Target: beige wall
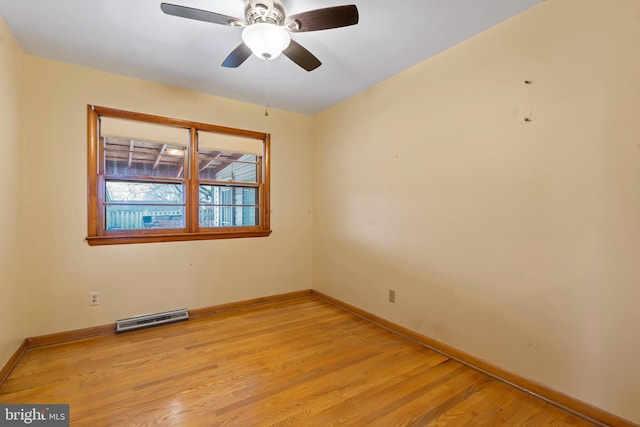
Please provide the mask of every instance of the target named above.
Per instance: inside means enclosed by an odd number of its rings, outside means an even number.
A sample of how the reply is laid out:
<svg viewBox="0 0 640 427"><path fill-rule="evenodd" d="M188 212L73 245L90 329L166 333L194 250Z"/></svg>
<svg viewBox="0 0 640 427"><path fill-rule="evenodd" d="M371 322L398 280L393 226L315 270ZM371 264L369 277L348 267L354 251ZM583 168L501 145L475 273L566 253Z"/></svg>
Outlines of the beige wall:
<svg viewBox="0 0 640 427"><path fill-rule="evenodd" d="M314 288L502 367L640 423L640 334L636 331L640 321L640 91L640 3L636 0L549 0L527 12L382 83L319 115L314 160ZM388 288L397 290L397 303L387 303ZM533 122L523 122L531 112Z"/></svg>
<svg viewBox="0 0 640 427"><path fill-rule="evenodd" d="M181 307L196 308L311 288L311 196L312 158L311 117L273 110L268 118L264 118L264 107L229 100L25 55L25 105L28 111L25 121L26 158L25 205L26 268L24 272L29 291L26 335L31 336L111 323L120 318ZM272 236L265 238L89 247L85 241L87 224L86 149L86 104L91 104L272 133ZM101 292L101 305L89 307L89 291Z"/></svg>
<svg viewBox="0 0 640 427"><path fill-rule="evenodd" d="M24 316L25 302L20 280L19 257L21 241L21 187L20 179L23 160L20 123L21 119L20 96L21 86L22 52L2 19L0 17L0 147L2 155L0 155L0 196L0 368L11 357L24 337Z"/></svg>

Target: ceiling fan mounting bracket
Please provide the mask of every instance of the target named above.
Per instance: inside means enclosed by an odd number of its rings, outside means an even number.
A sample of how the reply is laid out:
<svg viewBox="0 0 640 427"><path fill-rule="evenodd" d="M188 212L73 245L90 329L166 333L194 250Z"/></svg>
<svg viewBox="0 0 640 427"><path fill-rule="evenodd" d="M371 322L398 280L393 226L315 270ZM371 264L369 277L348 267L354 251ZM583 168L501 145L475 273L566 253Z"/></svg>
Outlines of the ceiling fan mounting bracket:
<svg viewBox="0 0 640 427"><path fill-rule="evenodd" d="M290 20L290 21L286 23L285 27L290 31L296 32L296 31L300 30L301 26L301 23L297 20Z"/></svg>

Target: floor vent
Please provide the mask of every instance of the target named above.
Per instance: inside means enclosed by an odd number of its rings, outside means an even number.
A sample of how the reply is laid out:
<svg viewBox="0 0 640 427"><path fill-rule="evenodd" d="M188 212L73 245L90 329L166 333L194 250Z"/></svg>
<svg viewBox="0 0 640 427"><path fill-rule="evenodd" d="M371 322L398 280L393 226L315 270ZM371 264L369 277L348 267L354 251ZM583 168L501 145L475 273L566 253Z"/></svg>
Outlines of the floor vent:
<svg viewBox="0 0 640 427"><path fill-rule="evenodd" d="M175 310L165 312L150 314L136 316L125 319L118 320L116 326L117 326L116 331L117 333L151 327L162 324L171 323L179 321L188 320L189 316L186 308L183 309Z"/></svg>

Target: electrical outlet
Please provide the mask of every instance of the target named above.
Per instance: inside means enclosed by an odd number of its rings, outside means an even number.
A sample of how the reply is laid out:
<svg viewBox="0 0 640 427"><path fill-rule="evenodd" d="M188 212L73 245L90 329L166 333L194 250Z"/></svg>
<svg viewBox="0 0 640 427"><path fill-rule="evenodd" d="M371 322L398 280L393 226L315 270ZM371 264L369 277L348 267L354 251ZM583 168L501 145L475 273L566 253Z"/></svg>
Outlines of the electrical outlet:
<svg viewBox="0 0 640 427"><path fill-rule="evenodd" d="M388 294L388 301L392 303L395 303L396 299L396 291L394 290L389 289Z"/></svg>
<svg viewBox="0 0 640 427"><path fill-rule="evenodd" d="M89 306L90 305L99 305L100 303L100 293L96 291L92 292L90 292Z"/></svg>

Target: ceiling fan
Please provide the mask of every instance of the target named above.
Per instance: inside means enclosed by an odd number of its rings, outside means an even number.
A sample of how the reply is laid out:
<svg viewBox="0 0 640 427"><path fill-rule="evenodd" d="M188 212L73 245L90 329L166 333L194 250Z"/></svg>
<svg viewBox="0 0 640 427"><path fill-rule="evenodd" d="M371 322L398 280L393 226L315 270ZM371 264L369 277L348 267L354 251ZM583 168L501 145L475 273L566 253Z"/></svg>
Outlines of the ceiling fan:
<svg viewBox="0 0 640 427"><path fill-rule="evenodd" d="M226 58L222 63L223 67L237 68L253 54L265 60L274 59L282 53L299 66L308 71L312 71L321 65L321 61L305 48L290 38L289 33L308 32L343 27L357 24L359 19L358 11L356 5L347 5L322 8L287 16L283 4L278 0L250 0L246 3L244 20L209 11L167 3L161 3L161 9L165 14L223 25L244 27L242 35L242 41Z"/></svg>

